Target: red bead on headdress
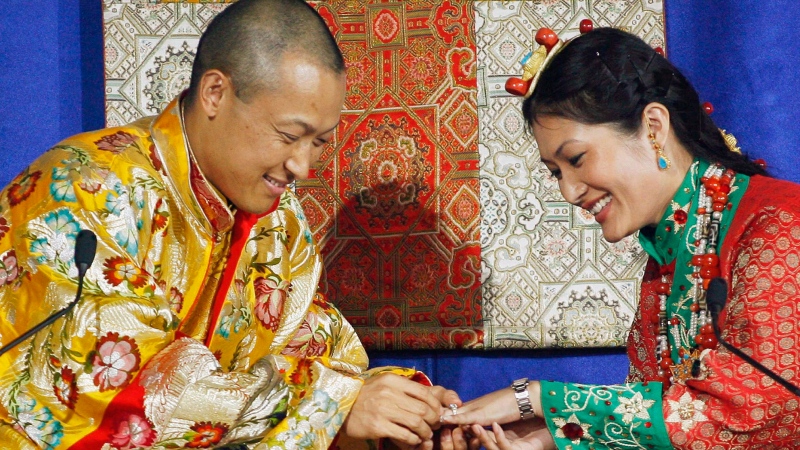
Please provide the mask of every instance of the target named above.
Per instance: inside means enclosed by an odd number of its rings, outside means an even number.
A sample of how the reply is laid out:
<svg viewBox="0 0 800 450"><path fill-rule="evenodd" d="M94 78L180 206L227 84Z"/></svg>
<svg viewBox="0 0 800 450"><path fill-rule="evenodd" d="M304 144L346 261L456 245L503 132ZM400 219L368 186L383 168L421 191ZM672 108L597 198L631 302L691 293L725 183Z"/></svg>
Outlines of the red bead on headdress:
<svg viewBox="0 0 800 450"><path fill-rule="evenodd" d="M505 88L510 94L527 98L532 94L535 87L542 72L547 66L549 62L567 43L560 40L555 32L548 28L540 28L535 35L535 42L540 45L535 51L531 51L522 59L523 73L521 77L511 77L506 81ZM583 19L580 23L579 27L581 34L585 34L593 29L593 24L591 20L587 19Z"/></svg>

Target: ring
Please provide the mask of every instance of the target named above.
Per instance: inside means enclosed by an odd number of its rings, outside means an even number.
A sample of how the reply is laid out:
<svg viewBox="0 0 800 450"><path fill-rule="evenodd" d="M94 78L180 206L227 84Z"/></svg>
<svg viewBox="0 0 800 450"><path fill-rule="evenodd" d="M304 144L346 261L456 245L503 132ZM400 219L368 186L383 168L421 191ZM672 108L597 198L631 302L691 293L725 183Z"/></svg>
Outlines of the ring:
<svg viewBox="0 0 800 450"><path fill-rule="evenodd" d="M452 413L452 415L457 415L458 413L458 407L456 404L452 403L448 405Z"/></svg>

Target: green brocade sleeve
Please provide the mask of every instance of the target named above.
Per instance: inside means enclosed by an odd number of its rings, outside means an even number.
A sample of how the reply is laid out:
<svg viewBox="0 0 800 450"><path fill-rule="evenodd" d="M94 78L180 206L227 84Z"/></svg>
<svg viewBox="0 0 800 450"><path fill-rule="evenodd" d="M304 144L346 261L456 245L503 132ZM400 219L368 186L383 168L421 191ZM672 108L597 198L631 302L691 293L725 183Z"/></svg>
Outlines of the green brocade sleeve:
<svg viewBox="0 0 800 450"><path fill-rule="evenodd" d="M545 420L558 448L562 450L643 449L673 449L664 421L662 405L662 384L657 382L637 383L603 386L541 381L541 401Z"/></svg>

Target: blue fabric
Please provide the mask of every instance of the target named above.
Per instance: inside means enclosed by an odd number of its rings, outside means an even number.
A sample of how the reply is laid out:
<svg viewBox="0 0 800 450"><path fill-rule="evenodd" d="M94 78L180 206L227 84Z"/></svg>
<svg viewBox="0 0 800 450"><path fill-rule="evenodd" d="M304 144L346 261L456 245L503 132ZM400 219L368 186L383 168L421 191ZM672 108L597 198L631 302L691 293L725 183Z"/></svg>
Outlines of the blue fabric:
<svg viewBox="0 0 800 450"><path fill-rule="evenodd" d="M758 0L665 0L667 37L667 56L687 77L698 91L702 100L711 102L714 106L712 117L716 124L736 136L743 151L752 157L766 160L770 173L780 178L800 181L798 144L800 116L800 72L797 65L800 60L800 26L800 4L795 0L762 1Z"/></svg>
<svg viewBox="0 0 800 450"><path fill-rule="evenodd" d="M797 146L800 114L800 94L795 93L799 72L794 66L800 59L800 28L800 5L794 1L718 0L666 0L668 56L692 81L703 99L713 103L716 111L712 116L719 126L735 134L744 150L754 157L766 159L773 174L799 182ZM82 131L100 128L104 125L102 6L99 0L2 0L0 7L0 84L3 99L0 110L0 185L5 185L35 157L66 136ZM510 381L523 376L560 381L609 384L622 382L627 371L627 359L622 349L604 350L534 351L465 351L371 352L372 365L400 365L417 367L430 375L434 382L456 389L465 400L509 385Z"/></svg>

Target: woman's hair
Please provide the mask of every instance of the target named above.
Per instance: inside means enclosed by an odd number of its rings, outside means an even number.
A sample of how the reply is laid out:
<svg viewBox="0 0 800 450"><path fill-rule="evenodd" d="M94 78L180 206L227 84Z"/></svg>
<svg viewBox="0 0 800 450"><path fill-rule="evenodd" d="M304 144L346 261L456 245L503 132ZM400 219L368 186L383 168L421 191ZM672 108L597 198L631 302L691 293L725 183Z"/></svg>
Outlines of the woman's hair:
<svg viewBox="0 0 800 450"><path fill-rule="evenodd" d="M693 156L721 165L747 175L766 174L764 168L728 148L720 131L703 109L696 91L685 77L669 61L638 37L613 28L599 28L575 38L556 55L542 73L533 94L523 102L523 115L529 125L542 116L558 116L586 124L611 124L621 131L632 135L640 130L644 107L654 101L668 108L672 127L678 139Z"/></svg>

